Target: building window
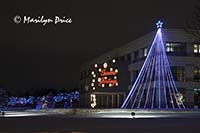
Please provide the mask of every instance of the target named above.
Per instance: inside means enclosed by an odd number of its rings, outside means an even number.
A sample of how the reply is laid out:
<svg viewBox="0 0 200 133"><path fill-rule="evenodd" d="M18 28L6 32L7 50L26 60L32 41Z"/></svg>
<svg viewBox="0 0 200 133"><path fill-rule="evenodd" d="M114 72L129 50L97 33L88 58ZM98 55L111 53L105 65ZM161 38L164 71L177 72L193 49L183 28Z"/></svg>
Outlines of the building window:
<svg viewBox="0 0 200 133"><path fill-rule="evenodd" d="M194 82L200 82L200 68L196 67L194 70Z"/></svg>
<svg viewBox="0 0 200 133"><path fill-rule="evenodd" d="M134 52L135 59L138 59L139 57L139 51L135 51L137 52Z"/></svg>
<svg viewBox="0 0 200 133"><path fill-rule="evenodd" d="M181 56L185 56L186 54L186 44L184 43L166 43L166 52L170 55Z"/></svg>
<svg viewBox="0 0 200 133"><path fill-rule="evenodd" d="M80 79L81 81L83 78L83 72L81 72Z"/></svg>
<svg viewBox="0 0 200 133"><path fill-rule="evenodd" d="M194 44L194 45L193 49L194 47L193 51L195 55L199 55L200 53L200 44Z"/></svg>
<svg viewBox="0 0 200 133"><path fill-rule="evenodd" d="M185 81L185 68L181 66L174 66L173 68L172 66L172 71L173 77L175 81Z"/></svg>
<svg viewBox="0 0 200 133"><path fill-rule="evenodd" d="M83 79L87 78L86 77L86 71L83 71Z"/></svg>
<svg viewBox="0 0 200 133"><path fill-rule="evenodd" d="M125 61L125 56L121 56L120 59L120 61Z"/></svg>
<svg viewBox="0 0 200 133"><path fill-rule="evenodd" d="M131 53L127 54L127 60L130 65L131 61L131 54L129 54Z"/></svg>
<svg viewBox="0 0 200 133"><path fill-rule="evenodd" d="M200 106L200 88L196 89L194 89L194 105Z"/></svg>
<svg viewBox="0 0 200 133"><path fill-rule="evenodd" d="M143 51L143 56L146 57L148 53L148 49L146 48L144 48Z"/></svg>
<svg viewBox="0 0 200 133"><path fill-rule="evenodd" d="M170 43L166 43L166 52L174 52L174 48L172 44Z"/></svg>
<svg viewBox="0 0 200 133"><path fill-rule="evenodd" d="M127 54L127 58L130 62L131 60L131 54L129 54L131 53Z"/></svg>

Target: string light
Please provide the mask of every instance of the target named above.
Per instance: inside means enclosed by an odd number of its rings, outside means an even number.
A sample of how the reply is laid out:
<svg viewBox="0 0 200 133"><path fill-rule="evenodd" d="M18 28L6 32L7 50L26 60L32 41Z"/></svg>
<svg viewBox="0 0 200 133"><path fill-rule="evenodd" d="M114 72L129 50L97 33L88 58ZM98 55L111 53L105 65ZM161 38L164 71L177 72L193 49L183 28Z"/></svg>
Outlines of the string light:
<svg viewBox="0 0 200 133"><path fill-rule="evenodd" d="M105 62L103 65L104 68L107 68L108 66L109 65Z"/></svg>
<svg viewBox="0 0 200 133"><path fill-rule="evenodd" d="M115 69L115 72L118 73L118 69Z"/></svg>
<svg viewBox="0 0 200 133"><path fill-rule="evenodd" d="M158 29L155 37L152 43L151 47L149 51L142 67L132 87L132 88L129 93L122 105L121 108L125 108L129 107L134 108L156 108L160 109L163 108L167 109L170 108L174 109L176 108L180 109L184 109L185 107L182 101L177 98L178 91L173 78L172 71L171 73L169 62L167 57L165 48L164 43L162 39L162 34L161 30L163 22L159 21L156 24Z"/></svg>
<svg viewBox="0 0 200 133"><path fill-rule="evenodd" d="M94 83L91 83L91 86L94 86Z"/></svg>
<svg viewBox="0 0 200 133"><path fill-rule="evenodd" d="M102 81L101 80L101 78L98 78L98 82Z"/></svg>

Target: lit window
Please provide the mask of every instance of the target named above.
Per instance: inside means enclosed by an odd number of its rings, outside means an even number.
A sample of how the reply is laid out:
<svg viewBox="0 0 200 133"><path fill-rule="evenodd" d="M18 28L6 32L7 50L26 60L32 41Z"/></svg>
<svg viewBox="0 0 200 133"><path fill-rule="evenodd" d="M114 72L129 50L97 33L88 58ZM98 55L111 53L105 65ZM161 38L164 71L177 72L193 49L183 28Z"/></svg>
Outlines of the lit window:
<svg viewBox="0 0 200 133"><path fill-rule="evenodd" d="M172 43L166 43L166 52L174 52L174 48Z"/></svg>
<svg viewBox="0 0 200 133"><path fill-rule="evenodd" d="M200 106L200 88L196 88L195 90L194 88L194 105Z"/></svg>
<svg viewBox="0 0 200 133"><path fill-rule="evenodd" d="M194 70L194 82L200 82L200 68L196 67Z"/></svg>
<svg viewBox="0 0 200 133"><path fill-rule="evenodd" d="M143 51L143 56L146 57L148 52L147 53L147 48L144 48Z"/></svg>
<svg viewBox="0 0 200 133"><path fill-rule="evenodd" d="M194 53L196 53L200 54L200 44L194 44Z"/></svg>
<svg viewBox="0 0 200 133"><path fill-rule="evenodd" d="M166 44L166 52L171 55L178 56L185 56L186 54L186 43L180 42L169 42L167 43Z"/></svg>
<svg viewBox="0 0 200 133"><path fill-rule="evenodd" d="M172 73L175 81L185 81L185 68L182 66L175 66L173 67L172 68Z"/></svg>

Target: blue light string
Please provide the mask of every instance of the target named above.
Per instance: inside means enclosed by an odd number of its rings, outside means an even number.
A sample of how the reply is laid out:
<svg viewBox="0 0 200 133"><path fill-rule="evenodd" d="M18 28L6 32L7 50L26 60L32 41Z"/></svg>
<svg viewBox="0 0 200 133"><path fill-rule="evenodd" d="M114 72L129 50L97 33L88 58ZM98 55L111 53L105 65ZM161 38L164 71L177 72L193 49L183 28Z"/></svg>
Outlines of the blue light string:
<svg viewBox="0 0 200 133"><path fill-rule="evenodd" d="M139 88L136 94L136 98L135 96L132 106L133 109L134 107L136 102L142 87L145 77L145 75L142 76L142 81L140 83L139 87L137 88ZM146 71L148 68L149 63L150 65L150 61L148 59L148 64L146 65L144 70L144 74L146 74L147 71Z"/></svg>
<svg viewBox="0 0 200 133"><path fill-rule="evenodd" d="M161 65L162 71L162 77L163 83L164 93L165 105L165 106L168 110L168 106L166 92L166 86L165 82L166 82L164 71L166 71L163 69L166 69L164 60L164 56L163 58L165 50L162 38L162 31L161 33L161 39L160 37L161 41L162 49L162 53L161 57L163 61Z"/></svg>
<svg viewBox="0 0 200 133"><path fill-rule="evenodd" d="M156 80L157 76L157 65L158 63L157 58L157 54L158 54L156 50L156 47L155 49L155 53L154 51L156 60L155 63L154 76L153 86L153 90L152 103L151 101L152 105L151 103L151 108L154 108L154 100L155 94L156 84L157 78Z"/></svg>
<svg viewBox="0 0 200 133"><path fill-rule="evenodd" d="M155 66L156 56L154 56L150 58L153 58L153 62L151 66L151 70L150 79L148 87L147 94L145 102L144 108L146 108L149 95L149 93L151 85L153 75L154 67L153 68L154 64ZM154 81L153 80L153 82L154 82Z"/></svg>
<svg viewBox="0 0 200 133"><path fill-rule="evenodd" d="M141 69L141 71L140 71L138 76L132 88L127 97L123 103L121 107L122 108L126 108L128 103L127 103L129 98L132 94L133 93L135 92L135 88L136 84L138 81L141 74L143 70L145 65L146 65L147 60L149 57L151 52L154 45L152 45L149 51L149 54L148 54L144 63ZM154 39L152 44L155 44L156 39L157 35L157 34L156 32L156 37Z"/></svg>
<svg viewBox="0 0 200 133"><path fill-rule="evenodd" d="M144 108L146 108L149 96L150 89L153 75L153 71L154 73L153 90L152 97L151 108L154 108L154 105L155 95L157 99L158 97L158 108L161 108L161 102L165 102L165 108L169 109L168 108L167 95L167 87L170 95L171 103L173 110L175 107L173 98L173 96L179 109L181 108L177 100L176 94L178 91L175 84L170 68L168 59L166 53L163 40L162 39L162 34L161 30L163 22L162 24L160 21L157 24L158 30L151 46L149 52L147 56L136 80L132 88L121 107L122 108L126 108L129 104L135 94L136 90L137 90L136 96L134 97L132 106L131 106L133 109L136 103L137 108L141 108L141 104L142 100L144 97L144 91L147 90L147 92L145 98ZM161 99L161 95L162 97L164 92L164 101ZM185 108L184 104L182 102L181 105ZM162 86L162 92L161 89L161 84ZM150 79L149 77L150 74ZM166 79L165 77L166 74ZM137 103L138 100L138 105Z"/></svg>
<svg viewBox="0 0 200 133"><path fill-rule="evenodd" d="M140 98L137 108L139 108L143 97L144 95L144 89L145 91L147 80L150 72L149 68L150 69L149 65L148 64L147 69L147 75L145 75L146 77L145 82L143 86L142 92ZM151 60L149 58L149 63L150 65L151 64Z"/></svg>
<svg viewBox="0 0 200 133"><path fill-rule="evenodd" d="M178 92L174 79L172 75L172 74L171 70L170 73L172 80L173 84L175 87L176 94ZM167 59L168 67L170 70L169 62L168 58ZM181 103L184 109L185 109L185 107L183 103ZM177 96L176 99L178 105L179 105L177 100ZM180 108L180 107L179 106L179 108Z"/></svg>
<svg viewBox="0 0 200 133"><path fill-rule="evenodd" d="M171 90L171 86L169 85L171 85L169 79L169 75L167 69L166 70L167 80L168 88L170 95L171 103L173 110L175 108L173 103L173 99Z"/></svg>

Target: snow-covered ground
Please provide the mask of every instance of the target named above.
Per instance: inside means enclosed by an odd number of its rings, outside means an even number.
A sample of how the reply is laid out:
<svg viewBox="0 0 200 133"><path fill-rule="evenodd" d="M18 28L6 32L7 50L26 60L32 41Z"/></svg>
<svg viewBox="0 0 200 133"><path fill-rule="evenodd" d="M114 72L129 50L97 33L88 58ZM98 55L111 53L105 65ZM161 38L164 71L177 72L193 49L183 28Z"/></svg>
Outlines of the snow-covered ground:
<svg viewBox="0 0 200 133"><path fill-rule="evenodd" d="M172 117L176 118L180 117L181 118L192 118L190 117L200 118L200 110L151 110L123 109L48 109L44 110L34 110L14 111L3 111L6 113L2 116L1 114L1 117L19 117L38 116L45 116L43 115L52 116L67 117L94 118L170 118L168 117L174 118Z"/></svg>

